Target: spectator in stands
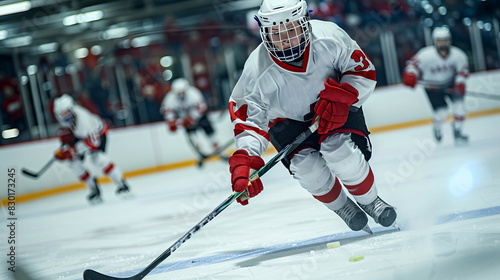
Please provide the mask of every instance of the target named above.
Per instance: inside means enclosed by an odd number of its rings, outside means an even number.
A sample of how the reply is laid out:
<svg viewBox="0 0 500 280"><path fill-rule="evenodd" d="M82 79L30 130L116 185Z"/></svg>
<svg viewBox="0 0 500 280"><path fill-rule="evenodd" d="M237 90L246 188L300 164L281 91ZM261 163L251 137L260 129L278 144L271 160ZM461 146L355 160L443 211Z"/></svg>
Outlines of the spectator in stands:
<svg viewBox="0 0 500 280"><path fill-rule="evenodd" d="M24 113L23 106L20 94L11 85L5 84L2 89L4 99L2 105L2 110L5 114L7 123L13 127L15 127L22 131L25 127L24 118Z"/></svg>

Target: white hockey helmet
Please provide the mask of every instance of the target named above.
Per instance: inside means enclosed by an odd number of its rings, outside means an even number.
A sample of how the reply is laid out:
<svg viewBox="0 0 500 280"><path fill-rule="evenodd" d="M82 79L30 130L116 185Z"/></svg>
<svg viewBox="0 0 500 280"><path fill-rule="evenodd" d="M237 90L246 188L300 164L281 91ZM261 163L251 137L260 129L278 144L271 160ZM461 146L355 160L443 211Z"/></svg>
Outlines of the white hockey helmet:
<svg viewBox="0 0 500 280"><path fill-rule="evenodd" d="M187 91L190 86L190 85L187 79L183 78L179 78L177 79L176 79L172 82L171 89L172 92L178 94Z"/></svg>
<svg viewBox="0 0 500 280"><path fill-rule="evenodd" d="M441 26L443 27L438 27L433 30L432 35L432 39L435 45L437 40L449 40L451 43L451 34L449 28L445 26Z"/></svg>
<svg viewBox="0 0 500 280"><path fill-rule="evenodd" d="M75 103L74 99L70 96L66 94L63 94L63 95L59 97L54 100L54 114L56 115L57 119L61 121L61 122L68 123L72 122L72 121L74 117L73 113L71 111L75 105Z"/></svg>
<svg viewBox="0 0 500 280"><path fill-rule="evenodd" d="M263 0L259 10L255 18L259 24L261 37L265 46L269 53L280 61L287 62L295 60L301 57L310 42L310 38L311 28L309 22L309 15L306 1L302 0Z"/></svg>

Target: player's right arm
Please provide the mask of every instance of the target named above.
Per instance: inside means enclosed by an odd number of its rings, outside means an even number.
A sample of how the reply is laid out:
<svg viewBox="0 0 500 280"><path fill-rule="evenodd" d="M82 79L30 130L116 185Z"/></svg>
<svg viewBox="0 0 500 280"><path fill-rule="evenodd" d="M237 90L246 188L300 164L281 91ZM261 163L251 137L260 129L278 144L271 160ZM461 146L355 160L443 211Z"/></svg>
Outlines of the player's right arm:
<svg viewBox="0 0 500 280"><path fill-rule="evenodd" d="M454 86L455 92L461 96L464 96L466 91L466 81L469 75L469 72L468 59L465 53L461 50L457 48L455 48L457 54L455 58L454 65L455 63L456 73L454 82Z"/></svg>
<svg viewBox="0 0 500 280"><path fill-rule="evenodd" d="M234 191L241 192L247 189L250 197L255 196L263 190L263 186L260 178L249 183L249 176L252 171L260 169L265 164L261 156L267 148L269 143L268 124L269 122L266 117L266 112L265 105L260 99L260 93L254 80L249 77L245 70L234 89L230 99L229 109L234 130L235 143L238 150L230 157L229 161L231 176L232 188ZM248 200L242 200L238 197L238 202L244 205L248 204Z"/></svg>
<svg viewBox="0 0 500 280"><path fill-rule="evenodd" d="M175 93L169 92L164 98L161 105L160 112L163 117L167 123L171 132L173 132L177 130L177 120L175 112L176 107L172 104L176 102L175 101L174 97Z"/></svg>
<svg viewBox="0 0 500 280"><path fill-rule="evenodd" d="M421 64L422 58L421 51L420 51L408 61L405 63L407 64L404 70L403 75L403 83L408 86L414 88L417 83L418 80L421 76L422 72L421 68Z"/></svg>
<svg viewBox="0 0 500 280"><path fill-rule="evenodd" d="M58 160L62 161L67 160L72 160L72 159L77 157L78 155L75 148L75 143L78 141L70 129L62 127L58 132L58 136L60 140L61 144L61 147L57 149L54 153L54 157Z"/></svg>

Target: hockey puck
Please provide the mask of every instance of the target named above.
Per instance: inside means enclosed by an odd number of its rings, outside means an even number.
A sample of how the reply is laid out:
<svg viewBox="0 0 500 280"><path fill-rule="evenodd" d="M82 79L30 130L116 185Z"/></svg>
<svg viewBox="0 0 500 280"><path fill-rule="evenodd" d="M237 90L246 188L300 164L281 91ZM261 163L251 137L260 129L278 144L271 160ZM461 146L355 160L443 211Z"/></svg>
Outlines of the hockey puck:
<svg viewBox="0 0 500 280"><path fill-rule="evenodd" d="M364 259L364 256L353 256L349 258L350 263L351 262L355 262L360 261Z"/></svg>
<svg viewBox="0 0 500 280"><path fill-rule="evenodd" d="M335 242L327 243L327 249L331 249L340 247L340 242L339 241Z"/></svg>

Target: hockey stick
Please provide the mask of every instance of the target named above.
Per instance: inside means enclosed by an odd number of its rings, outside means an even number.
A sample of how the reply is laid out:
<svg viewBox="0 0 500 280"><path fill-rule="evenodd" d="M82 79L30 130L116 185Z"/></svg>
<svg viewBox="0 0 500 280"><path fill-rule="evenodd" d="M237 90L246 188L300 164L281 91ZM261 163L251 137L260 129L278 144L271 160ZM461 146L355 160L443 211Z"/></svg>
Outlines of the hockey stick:
<svg viewBox="0 0 500 280"><path fill-rule="evenodd" d="M90 269L85 270L83 274L84 280L141 280L157 266L167 258L194 234L213 219L245 192L245 191L241 192L234 192L211 212L172 245L143 270L137 274L131 277L119 278L105 275ZM250 177L250 181L255 180L262 176L274 166L292 152L307 138L317 130L318 126L318 122L315 122L305 131L300 134L293 142L289 144L257 171L253 172Z"/></svg>
<svg viewBox="0 0 500 280"><path fill-rule="evenodd" d="M467 95L473 96L476 97L490 99L496 100L500 100L500 95L488 94L484 93L474 92L467 91L466 94Z"/></svg>
<svg viewBox="0 0 500 280"><path fill-rule="evenodd" d="M53 156L41 169L41 170L37 172L22 168L22 173L28 176L30 176L34 178L36 178L43 174L53 163L55 160L55 158Z"/></svg>

